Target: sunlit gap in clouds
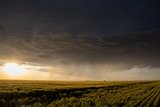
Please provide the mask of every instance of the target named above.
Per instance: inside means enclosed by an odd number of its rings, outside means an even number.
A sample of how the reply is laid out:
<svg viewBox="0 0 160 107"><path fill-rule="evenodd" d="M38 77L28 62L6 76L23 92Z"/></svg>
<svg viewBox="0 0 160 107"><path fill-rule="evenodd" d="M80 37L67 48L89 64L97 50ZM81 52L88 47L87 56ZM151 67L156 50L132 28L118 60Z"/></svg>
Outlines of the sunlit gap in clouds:
<svg viewBox="0 0 160 107"><path fill-rule="evenodd" d="M8 75L15 76L21 75L26 72L24 71L26 70L24 66L25 65L19 65L15 63L7 63L3 66L3 69Z"/></svg>
<svg viewBox="0 0 160 107"><path fill-rule="evenodd" d="M1 79L22 79L27 80L32 79L32 80L36 79L34 80L38 79L36 80L41 79L39 80L43 79L47 79L49 76L49 72L48 72L50 69L50 67L46 66L30 65L31 64L27 62L25 63L19 63L15 62L5 61L5 63L1 64L0 69L2 77L5 77Z"/></svg>

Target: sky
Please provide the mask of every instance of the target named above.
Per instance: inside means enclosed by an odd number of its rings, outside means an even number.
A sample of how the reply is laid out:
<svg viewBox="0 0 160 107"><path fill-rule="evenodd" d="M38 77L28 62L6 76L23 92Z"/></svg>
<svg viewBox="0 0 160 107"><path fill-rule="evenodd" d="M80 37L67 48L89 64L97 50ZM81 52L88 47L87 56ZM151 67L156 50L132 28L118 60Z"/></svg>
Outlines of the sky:
<svg viewBox="0 0 160 107"><path fill-rule="evenodd" d="M154 79L159 80L160 70L160 19L160 0L83 0L0 0L0 79L23 79L58 80L147 80ZM15 63L21 66L25 67L25 74L11 76L3 69L6 63ZM38 75L35 78L34 75Z"/></svg>

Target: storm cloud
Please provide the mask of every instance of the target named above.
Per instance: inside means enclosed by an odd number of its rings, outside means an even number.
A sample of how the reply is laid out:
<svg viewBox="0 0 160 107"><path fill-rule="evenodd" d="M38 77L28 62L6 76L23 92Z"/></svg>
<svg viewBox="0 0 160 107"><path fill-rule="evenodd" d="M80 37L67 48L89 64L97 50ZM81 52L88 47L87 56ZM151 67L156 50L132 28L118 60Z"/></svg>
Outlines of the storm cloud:
<svg viewBox="0 0 160 107"><path fill-rule="evenodd" d="M26 31L26 30L30 31L49 32L47 31L54 32L62 32L83 33L102 34L106 36L106 34L110 34L118 32L139 31L148 29L152 29L156 27L159 27L160 23L159 19L160 15L158 14L160 10L159 5L160 4L159 0L140 0L142 1L136 0L125 0L121 1L115 0L110 1L106 0L93 0L95 1L87 0L67 0L69 1L63 0L22 0L24 1L18 0L0 0L0 23L11 26L15 29L19 29L21 31Z"/></svg>
<svg viewBox="0 0 160 107"><path fill-rule="evenodd" d="M106 0L64 0L1 0L0 3L0 64L2 67L5 61L13 61L22 64L28 64L32 66L49 66L53 68L49 69L42 68L39 72L49 72L51 77L49 78L58 79L67 79L69 78L74 80L80 76L85 80L90 79L96 79L100 78L103 79L108 78L108 80L113 80L114 76L124 73L124 77L119 77L120 80L125 79L143 79L139 74L138 70L143 70L147 68L148 72L141 72L149 79L147 76L153 73L153 75L150 79L154 78L158 79L157 74L159 73L160 61L160 14L159 0L121 0L123 1L115 0L110 1ZM134 68L138 69L134 76L127 72L131 72L135 70Z"/></svg>

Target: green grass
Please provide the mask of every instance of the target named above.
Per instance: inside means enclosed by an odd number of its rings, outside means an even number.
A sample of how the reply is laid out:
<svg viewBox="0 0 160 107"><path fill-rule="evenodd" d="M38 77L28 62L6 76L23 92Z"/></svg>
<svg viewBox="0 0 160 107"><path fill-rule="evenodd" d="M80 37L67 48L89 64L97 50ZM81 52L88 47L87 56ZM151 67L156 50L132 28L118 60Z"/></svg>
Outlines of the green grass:
<svg viewBox="0 0 160 107"><path fill-rule="evenodd" d="M160 81L111 81L105 82L107 81L73 81L31 81L1 80L0 83L0 107L20 107L24 106L31 107L82 107L103 107L101 106L108 107L117 106L117 107L121 106L132 107L136 106L145 107L159 107L160 105Z"/></svg>

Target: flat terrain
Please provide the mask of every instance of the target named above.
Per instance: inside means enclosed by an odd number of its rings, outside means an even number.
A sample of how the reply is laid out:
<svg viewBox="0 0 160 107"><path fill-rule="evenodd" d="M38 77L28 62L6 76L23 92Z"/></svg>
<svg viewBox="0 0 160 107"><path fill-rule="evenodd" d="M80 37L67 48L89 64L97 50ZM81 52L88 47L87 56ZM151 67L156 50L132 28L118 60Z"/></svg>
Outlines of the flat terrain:
<svg viewBox="0 0 160 107"><path fill-rule="evenodd" d="M102 81L97 82L95 81L76 81L78 82L70 81L31 81L5 80L1 80L0 83L0 107L103 107L101 106L106 107L118 106L123 107L123 106L130 107L134 107L138 106L143 107L160 107L160 81L113 81L115 82L109 81L110 82Z"/></svg>

